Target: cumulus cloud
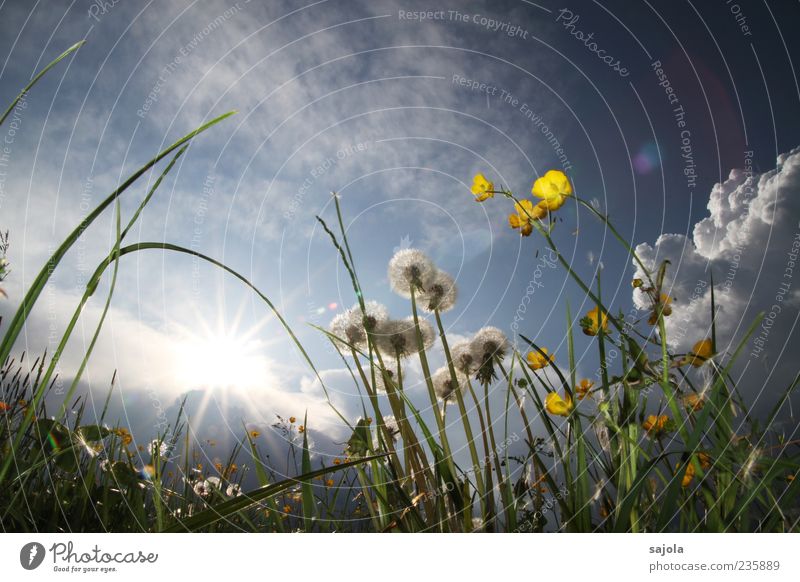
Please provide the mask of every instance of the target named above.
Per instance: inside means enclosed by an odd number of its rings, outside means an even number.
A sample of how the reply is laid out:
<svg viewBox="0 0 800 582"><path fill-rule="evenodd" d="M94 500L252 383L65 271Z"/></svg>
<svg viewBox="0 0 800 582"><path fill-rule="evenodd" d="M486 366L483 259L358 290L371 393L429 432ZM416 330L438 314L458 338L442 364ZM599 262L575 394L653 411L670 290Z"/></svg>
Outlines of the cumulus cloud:
<svg viewBox="0 0 800 582"><path fill-rule="evenodd" d="M784 386L792 379L793 369L788 360L798 344L795 331L800 303L799 264L800 231L800 147L778 157L775 169L761 174L746 170L732 169L727 180L714 186L708 201L708 216L696 223L691 236L664 233L653 244L641 243L635 249L649 270L656 270L663 259L672 262L667 270L666 288L675 300L673 314L665 320L672 347L679 351L689 349L695 341L709 336L711 325L711 279L713 274L718 310L717 321L719 350L732 351L760 312L766 316L748 341L741 364L756 370L764 384L775 381ZM639 309L649 309L647 297L636 290L633 299ZM644 276L638 268L636 276Z"/></svg>

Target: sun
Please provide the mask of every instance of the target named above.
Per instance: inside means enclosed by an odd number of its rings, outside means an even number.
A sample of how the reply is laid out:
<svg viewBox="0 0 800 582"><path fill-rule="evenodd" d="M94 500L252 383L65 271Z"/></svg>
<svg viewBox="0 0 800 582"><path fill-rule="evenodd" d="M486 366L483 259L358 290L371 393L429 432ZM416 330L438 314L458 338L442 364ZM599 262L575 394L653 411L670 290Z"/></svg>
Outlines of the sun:
<svg viewBox="0 0 800 582"><path fill-rule="evenodd" d="M263 355L263 346L260 342L232 333L210 333L200 336L191 336L182 341L178 349L177 368L177 375L181 383L191 388L242 388L253 387L265 378L267 364Z"/></svg>

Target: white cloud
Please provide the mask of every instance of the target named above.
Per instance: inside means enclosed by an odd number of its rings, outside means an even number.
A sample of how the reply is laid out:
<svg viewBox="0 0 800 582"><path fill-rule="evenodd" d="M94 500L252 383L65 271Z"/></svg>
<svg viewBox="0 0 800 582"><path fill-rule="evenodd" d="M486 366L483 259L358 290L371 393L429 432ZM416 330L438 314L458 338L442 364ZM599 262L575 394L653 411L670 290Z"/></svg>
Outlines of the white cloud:
<svg viewBox="0 0 800 582"><path fill-rule="evenodd" d="M759 312L765 313L766 319L755 331L744 352L741 364L750 363L760 376L760 383L775 382L777 391L786 386L796 372L796 363L789 361L797 346L795 331L800 303L800 255L800 147L778 157L776 169L764 173L751 175L746 171L732 170L727 180L713 187L708 204L709 215L696 223L691 237L678 234L662 234L653 245L642 243L635 249L649 269L656 269L663 259L672 261L667 270L666 286L675 300L673 314L666 319L668 334L676 350L687 350L696 341L710 335L711 294L709 282L713 271L717 303L719 308L717 319L718 343L721 350L732 351ZM641 310L650 308L644 294L634 291L634 302Z"/></svg>

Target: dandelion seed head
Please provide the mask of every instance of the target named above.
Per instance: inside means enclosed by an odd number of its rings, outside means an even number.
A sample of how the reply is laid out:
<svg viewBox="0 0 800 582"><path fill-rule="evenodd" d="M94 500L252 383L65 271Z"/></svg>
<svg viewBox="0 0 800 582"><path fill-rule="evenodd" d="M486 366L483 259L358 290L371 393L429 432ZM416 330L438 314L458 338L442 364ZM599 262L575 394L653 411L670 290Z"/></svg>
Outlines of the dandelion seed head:
<svg viewBox="0 0 800 582"><path fill-rule="evenodd" d="M475 335L472 342L475 357L480 361L484 361L490 358L503 359L510 346L507 336L499 329L490 325L479 330Z"/></svg>
<svg viewBox="0 0 800 582"><path fill-rule="evenodd" d="M388 309L380 303L373 301L367 301L363 313L359 303L344 312L335 316L329 325L329 329L332 334L359 349L367 347L367 332L373 332L384 322L388 320ZM345 348L349 351L348 346L341 345Z"/></svg>
<svg viewBox="0 0 800 582"><path fill-rule="evenodd" d="M416 327L412 317L401 320L389 320L378 325L375 334L377 347L384 356L391 358L405 358L419 351L419 344L416 332ZM430 323L423 319L419 319L419 326L423 342L423 346L426 350L432 345L435 339L435 333Z"/></svg>
<svg viewBox="0 0 800 582"><path fill-rule="evenodd" d="M454 344L450 350L452 361L455 369L467 375L471 375L476 372L479 366L479 362L475 356L475 352L470 341L465 341Z"/></svg>
<svg viewBox="0 0 800 582"><path fill-rule="evenodd" d="M411 298L412 287L415 291L426 290L436 275L436 268L432 261L421 251L417 249L401 249L395 253L389 263L388 270L389 282L393 291L406 298Z"/></svg>
<svg viewBox="0 0 800 582"><path fill-rule="evenodd" d="M429 312L439 311L444 312L453 308L456 302L457 296L457 288L454 279L447 273L438 269L431 282L420 296L420 300L419 304L422 309Z"/></svg>
<svg viewBox="0 0 800 582"><path fill-rule="evenodd" d="M387 431L395 443L400 439L400 429L397 421L394 415L387 415L382 418Z"/></svg>
<svg viewBox="0 0 800 582"><path fill-rule="evenodd" d="M456 390L464 392L467 382L467 378L462 374L456 371L456 383L453 382L450 371L448 367L441 367L433 375L431 379L436 396L447 404L448 403L454 401Z"/></svg>

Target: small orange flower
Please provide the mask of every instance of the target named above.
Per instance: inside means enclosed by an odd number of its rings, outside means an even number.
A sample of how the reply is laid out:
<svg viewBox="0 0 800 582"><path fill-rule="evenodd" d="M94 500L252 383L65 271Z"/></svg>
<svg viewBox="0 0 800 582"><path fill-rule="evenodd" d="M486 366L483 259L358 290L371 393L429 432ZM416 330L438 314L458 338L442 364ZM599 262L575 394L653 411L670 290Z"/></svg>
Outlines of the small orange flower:
<svg viewBox="0 0 800 582"><path fill-rule="evenodd" d="M329 487L335 486L334 485L334 480L332 479L328 479L326 482L326 486Z"/></svg>
<svg viewBox="0 0 800 582"><path fill-rule="evenodd" d="M695 392L693 392L686 395L683 399L684 405L688 408L690 408L694 411L699 411L703 409L705 402L705 397Z"/></svg>
<svg viewBox="0 0 800 582"><path fill-rule="evenodd" d="M299 425L298 430L301 433L305 432L305 427L303 425Z"/></svg>
<svg viewBox="0 0 800 582"><path fill-rule="evenodd" d="M289 418L289 422L293 424L294 423L296 422L296 417L292 416Z"/></svg>
<svg viewBox="0 0 800 582"><path fill-rule="evenodd" d="M693 348L685 358L684 363L688 363L695 367L700 367L713 356L713 344L711 339L706 338L694 344Z"/></svg>
<svg viewBox="0 0 800 582"><path fill-rule="evenodd" d="M588 396L590 391L594 386L594 382L588 379L582 379L579 384L575 388L575 390L578 400L582 400Z"/></svg>
<svg viewBox="0 0 800 582"><path fill-rule="evenodd" d="M285 513L289 513L292 511L292 507L289 505L287 504L283 506L283 512Z"/></svg>
<svg viewBox="0 0 800 582"><path fill-rule="evenodd" d="M686 470L682 479L682 487L686 488L690 485L694 477L696 471L693 463L691 461L687 466ZM680 464L677 465L679 468Z"/></svg>
<svg viewBox="0 0 800 582"><path fill-rule="evenodd" d="M649 433L647 434L655 435L665 431L668 427L670 419L667 415L662 415L658 416L654 415L649 415L642 424L642 427Z"/></svg>
<svg viewBox="0 0 800 582"><path fill-rule="evenodd" d="M249 434L252 439L255 439L259 437L261 433L260 432L260 431L254 429L250 431Z"/></svg>
<svg viewBox="0 0 800 582"><path fill-rule="evenodd" d="M336 465L340 465L342 461L338 458L336 458L333 460L333 464Z"/></svg>
<svg viewBox="0 0 800 582"><path fill-rule="evenodd" d="M0 412L5 412L9 410L11 408L6 402L0 401Z"/></svg>

